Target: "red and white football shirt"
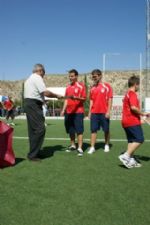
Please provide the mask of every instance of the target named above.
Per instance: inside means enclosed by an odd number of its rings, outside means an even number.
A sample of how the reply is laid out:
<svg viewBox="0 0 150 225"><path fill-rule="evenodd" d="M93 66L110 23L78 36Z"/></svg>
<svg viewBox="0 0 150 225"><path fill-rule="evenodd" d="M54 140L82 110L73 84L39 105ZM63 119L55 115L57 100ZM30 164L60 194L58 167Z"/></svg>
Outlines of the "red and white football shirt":
<svg viewBox="0 0 150 225"><path fill-rule="evenodd" d="M103 114L107 113L108 106L108 102L110 98L113 98L113 91L111 85L107 83L103 83L99 82L98 85L92 87L90 91L90 100L94 101L93 102L92 108L91 109L91 113L103 113Z"/></svg>
<svg viewBox="0 0 150 225"><path fill-rule="evenodd" d="M70 84L67 86L65 96L73 96L77 97L86 98L86 89L84 84L79 82L77 82L73 84ZM78 100L67 99L67 104L66 113L70 114L71 113L84 113L84 106L82 101Z"/></svg>
<svg viewBox="0 0 150 225"><path fill-rule="evenodd" d="M4 103L4 108L9 111L12 109L13 109L13 107L14 105L12 101L8 99L8 101L7 99Z"/></svg>
<svg viewBox="0 0 150 225"><path fill-rule="evenodd" d="M123 104L122 121L122 125L123 127L127 127L139 125L141 124L140 117L141 116L135 113L131 110L131 106L134 106L138 108L139 110L140 108L140 103L137 95L136 92L129 90L126 94L123 100Z"/></svg>

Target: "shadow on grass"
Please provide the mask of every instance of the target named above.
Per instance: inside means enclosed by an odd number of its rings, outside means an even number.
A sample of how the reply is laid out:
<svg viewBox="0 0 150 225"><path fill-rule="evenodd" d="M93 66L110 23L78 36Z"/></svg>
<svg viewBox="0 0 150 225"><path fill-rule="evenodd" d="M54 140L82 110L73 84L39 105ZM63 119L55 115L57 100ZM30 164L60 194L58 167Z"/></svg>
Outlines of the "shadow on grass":
<svg viewBox="0 0 150 225"><path fill-rule="evenodd" d="M84 141L83 145L83 149L84 153L89 147L90 149L90 144L89 143L85 143Z"/></svg>
<svg viewBox="0 0 150 225"><path fill-rule="evenodd" d="M53 157L56 151L63 151L64 149L65 148L61 145L57 145L53 146L47 146L42 148L44 149L40 151L39 154L38 154L41 159L45 159L48 158Z"/></svg>
<svg viewBox="0 0 150 225"><path fill-rule="evenodd" d="M6 169L4 168L14 167L23 161L27 159L23 158L15 158L15 164L13 165L8 165L7 161L5 164L6 165L0 166L0 169Z"/></svg>
<svg viewBox="0 0 150 225"><path fill-rule="evenodd" d="M103 142L98 142L97 144L96 142L95 148L99 150L100 149L104 149L105 143ZM109 145L110 149L114 146L110 143Z"/></svg>
<svg viewBox="0 0 150 225"><path fill-rule="evenodd" d="M105 143L103 142L97 142L95 146L96 151L97 150L104 149ZM90 147L90 143L88 143L84 142L83 144L83 148L84 152L88 150ZM113 146L112 144L108 145L110 146L110 150Z"/></svg>
<svg viewBox="0 0 150 225"><path fill-rule="evenodd" d="M23 158L15 158L15 162L14 166L15 166L24 161L25 160L27 159Z"/></svg>
<svg viewBox="0 0 150 225"><path fill-rule="evenodd" d="M13 126L12 124L12 127L16 128L14 127L16 126L21 126L23 124L17 123L15 121L15 125Z"/></svg>
<svg viewBox="0 0 150 225"><path fill-rule="evenodd" d="M46 125L49 126L56 126L56 124L53 124L45 121Z"/></svg>
<svg viewBox="0 0 150 225"><path fill-rule="evenodd" d="M150 161L150 157L146 156L139 155L135 155L135 157L137 160L146 161Z"/></svg>
<svg viewBox="0 0 150 225"><path fill-rule="evenodd" d="M124 169L129 170L126 166L122 165L118 165L119 167Z"/></svg>

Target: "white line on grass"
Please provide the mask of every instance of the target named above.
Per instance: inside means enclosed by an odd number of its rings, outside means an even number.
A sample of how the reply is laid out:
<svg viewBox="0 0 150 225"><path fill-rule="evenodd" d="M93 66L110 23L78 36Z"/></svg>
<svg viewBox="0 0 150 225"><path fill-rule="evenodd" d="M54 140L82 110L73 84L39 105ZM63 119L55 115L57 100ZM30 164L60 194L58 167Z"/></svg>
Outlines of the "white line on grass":
<svg viewBox="0 0 150 225"><path fill-rule="evenodd" d="M71 139L67 138L45 138L45 140L58 141L68 141ZM111 139L111 142L127 142L127 140L125 139ZM29 138L27 137L19 137L15 136L14 139L19 139L24 140L22 139L26 140ZM104 139L97 139L97 141L104 141ZM90 139L84 139L84 141L88 141L89 143ZM145 142L150 142L150 140L145 140Z"/></svg>

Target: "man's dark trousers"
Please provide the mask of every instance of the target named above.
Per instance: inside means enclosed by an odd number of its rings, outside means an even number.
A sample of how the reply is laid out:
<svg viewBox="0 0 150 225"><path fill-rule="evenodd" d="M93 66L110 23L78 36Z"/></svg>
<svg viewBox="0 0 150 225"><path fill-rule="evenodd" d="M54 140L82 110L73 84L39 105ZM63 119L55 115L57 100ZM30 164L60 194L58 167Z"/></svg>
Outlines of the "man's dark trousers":
<svg viewBox="0 0 150 225"><path fill-rule="evenodd" d="M28 154L28 158L32 159L33 158L38 157L38 154L41 149L44 140L45 134L45 130L46 132L45 125L45 119L43 115L42 102L38 100L30 99L24 99L24 108L26 113L28 128L29 142L30 146L30 150Z"/></svg>

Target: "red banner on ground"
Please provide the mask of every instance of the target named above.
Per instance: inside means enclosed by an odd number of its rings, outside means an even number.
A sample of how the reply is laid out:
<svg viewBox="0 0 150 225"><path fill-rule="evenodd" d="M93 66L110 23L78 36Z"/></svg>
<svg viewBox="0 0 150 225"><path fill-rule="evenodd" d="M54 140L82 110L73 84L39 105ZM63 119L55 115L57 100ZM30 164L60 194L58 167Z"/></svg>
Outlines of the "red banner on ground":
<svg viewBox="0 0 150 225"><path fill-rule="evenodd" d="M8 166L11 166L15 164L15 157L12 146L13 129L13 128L1 121L0 122L0 168Z"/></svg>

